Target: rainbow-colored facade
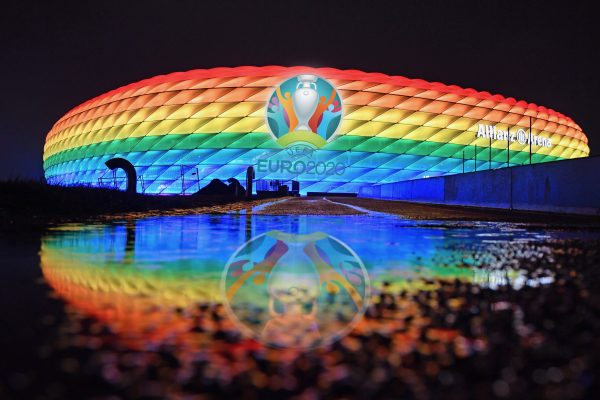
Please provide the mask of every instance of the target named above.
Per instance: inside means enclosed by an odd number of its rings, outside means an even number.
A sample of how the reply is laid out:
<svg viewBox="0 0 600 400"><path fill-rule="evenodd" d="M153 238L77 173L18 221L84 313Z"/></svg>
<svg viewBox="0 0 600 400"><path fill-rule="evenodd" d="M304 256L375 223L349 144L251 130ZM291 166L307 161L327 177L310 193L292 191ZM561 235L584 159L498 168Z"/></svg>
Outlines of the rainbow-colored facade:
<svg viewBox="0 0 600 400"><path fill-rule="evenodd" d="M587 137L573 120L553 110L498 95L415 79L349 70L322 68L267 66L197 70L154 77L122 87L85 102L65 114L48 133L44 150L44 167L46 179L50 184L125 187L127 181L104 166L107 160L117 157L125 158L135 166L138 176L138 192L157 194L192 194L213 180L235 178L244 183L247 166L254 166L258 182L299 180L302 192L356 192L362 186L525 164L535 163L589 156ZM317 76L334 88L342 103L328 110L340 113L335 130L329 129L327 139L308 143L294 132L284 142L273 132L267 114L274 94L282 83L307 74Z"/></svg>

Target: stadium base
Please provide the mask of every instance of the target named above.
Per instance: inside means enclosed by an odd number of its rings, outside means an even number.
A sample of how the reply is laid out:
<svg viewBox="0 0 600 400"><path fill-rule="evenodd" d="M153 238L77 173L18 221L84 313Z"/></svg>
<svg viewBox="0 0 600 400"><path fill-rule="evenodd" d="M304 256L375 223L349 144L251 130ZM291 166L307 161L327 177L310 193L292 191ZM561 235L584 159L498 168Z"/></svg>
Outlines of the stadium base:
<svg viewBox="0 0 600 400"><path fill-rule="evenodd" d="M359 197L366 197L438 204L456 205L573 214L600 215L600 173L600 156L543 163L530 165L475 172L362 187L359 193Z"/></svg>

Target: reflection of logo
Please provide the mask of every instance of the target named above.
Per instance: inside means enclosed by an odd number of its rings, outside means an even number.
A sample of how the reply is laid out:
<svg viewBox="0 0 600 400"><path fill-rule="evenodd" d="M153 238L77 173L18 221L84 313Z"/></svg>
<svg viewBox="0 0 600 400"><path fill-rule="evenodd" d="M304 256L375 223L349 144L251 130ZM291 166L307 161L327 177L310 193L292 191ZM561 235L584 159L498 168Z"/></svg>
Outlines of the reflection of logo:
<svg viewBox="0 0 600 400"><path fill-rule="evenodd" d="M304 142L318 148L326 144L334 135L341 122L342 114L342 103L339 94L331 84L318 76L309 74L303 74L289 79L280 84L270 98L267 107L267 124L280 145L285 146L291 143Z"/></svg>
<svg viewBox="0 0 600 400"><path fill-rule="evenodd" d="M370 295L369 277L360 258L344 243L328 235L321 233L302 235L287 234L279 231L272 231L256 237L246 243L229 259L222 276L221 288L226 307L232 319L242 331L260 341L271 346L307 349L329 344L345 335L357 324L364 314Z"/></svg>

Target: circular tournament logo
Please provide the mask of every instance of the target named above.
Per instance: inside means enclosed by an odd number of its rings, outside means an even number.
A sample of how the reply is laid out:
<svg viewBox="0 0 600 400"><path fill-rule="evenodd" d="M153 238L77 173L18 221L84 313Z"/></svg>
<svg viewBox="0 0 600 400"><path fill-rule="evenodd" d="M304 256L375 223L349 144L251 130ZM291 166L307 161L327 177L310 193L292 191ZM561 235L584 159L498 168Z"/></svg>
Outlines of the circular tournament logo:
<svg viewBox="0 0 600 400"><path fill-rule="evenodd" d="M269 99L266 112L267 124L280 145L285 146L291 143L302 142L310 144L317 148L324 146L334 135L341 122L342 116L342 101L336 89L327 81L315 75L309 74L302 74L289 79L279 85Z"/></svg>
<svg viewBox="0 0 600 400"><path fill-rule="evenodd" d="M308 349L326 345L343 337L359 322L366 310L370 296L370 280L361 259L343 242L324 233L301 235L287 234L280 231L272 231L253 238L238 249L229 260L222 275L221 288L225 306L232 320L242 332L270 346L303 349Z"/></svg>

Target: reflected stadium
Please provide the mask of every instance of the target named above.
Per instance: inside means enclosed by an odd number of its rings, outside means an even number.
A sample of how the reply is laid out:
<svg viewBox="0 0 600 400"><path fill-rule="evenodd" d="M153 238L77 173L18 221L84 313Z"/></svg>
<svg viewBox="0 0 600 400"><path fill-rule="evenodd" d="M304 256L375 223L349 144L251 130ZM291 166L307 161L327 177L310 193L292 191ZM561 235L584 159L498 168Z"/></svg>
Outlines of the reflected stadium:
<svg viewBox="0 0 600 400"><path fill-rule="evenodd" d="M270 182L299 181L300 192L358 192L360 187L429 177L589 156L588 139L573 119L551 109L486 92L384 74L326 68L266 66L206 69L162 75L131 84L106 93L77 106L58 120L47 135L44 151L45 176L49 184L126 188L124 173L111 171L104 163L113 158L124 158L134 165L137 175L137 191L150 194L192 194L215 179L244 181L248 167L254 167L256 187L260 189Z"/></svg>

